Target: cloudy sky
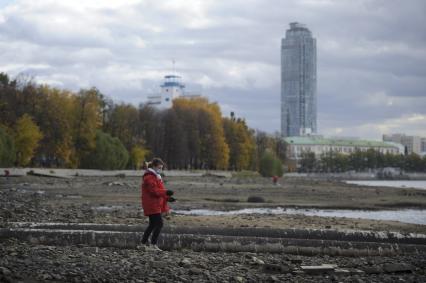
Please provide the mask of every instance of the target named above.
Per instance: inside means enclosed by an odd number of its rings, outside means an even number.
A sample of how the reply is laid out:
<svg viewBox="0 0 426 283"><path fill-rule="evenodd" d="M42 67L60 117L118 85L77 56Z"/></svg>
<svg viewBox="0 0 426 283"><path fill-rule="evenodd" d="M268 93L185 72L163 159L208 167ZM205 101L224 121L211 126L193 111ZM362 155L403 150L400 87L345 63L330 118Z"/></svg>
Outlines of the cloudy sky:
<svg viewBox="0 0 426 283"><path fill-rule="evenodd" d="M138 104L145 101L147 96L157 92L163 76L172 71L172 59L176 61L176 70L183 77L188 89L202 94L219 103L225 116L234 111L238 117L245 117L250 127L273 133L280 129L280 43L290 22L296 21L306 24L317 40L318 72L318 127L321 134L332 136L353 136L380 140L382 134L398 132L426 136L426 1L422 0L202 0L98 0L20 0L14 1L0 0L0 72L5 72L14 77L21 73L31 76L38 82L72 90L94 86L116 101Z"/></svg>

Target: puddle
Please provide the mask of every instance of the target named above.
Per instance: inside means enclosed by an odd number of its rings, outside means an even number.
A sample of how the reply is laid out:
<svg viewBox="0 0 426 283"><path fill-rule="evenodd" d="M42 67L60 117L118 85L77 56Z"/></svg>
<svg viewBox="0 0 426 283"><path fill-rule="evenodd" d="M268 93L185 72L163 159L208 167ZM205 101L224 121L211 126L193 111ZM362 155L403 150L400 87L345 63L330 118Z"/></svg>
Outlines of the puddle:
<svg viewBox="0 0 426 283"><path fill-rule="evenodd" d="M228 215L260 214L298 214L310 216L333 217L338 217L355 218L377 220L386 220L397 221L414 224L419 224L426 225L426 210L416 210L412 209L392 210L369 211L363 210L343 210L321 209L297 209L276 207L278 208L250 208L238 210L226 211L220 211L204 209L184 210L174 210L175 213L185 215L215 216Z"/></svg>
<svg viewBox="0 0 426 283"><path fill-rule="evenodd" d="M91 209L98 211L108 211L106 212L117 210L121 210L125 207L121 206L97 206L99 207L94 207Z"/></svg>
<svg viewBox="0 0 426 283"><path fill-rule="evenodd" d="M414 188L426 190L426 181L422 180L366 180L354 181L350 180L352 181L345 181L346 183L366 186L370 186L377 187L375 186L383 187L387 187L408 188Z"/></svg>

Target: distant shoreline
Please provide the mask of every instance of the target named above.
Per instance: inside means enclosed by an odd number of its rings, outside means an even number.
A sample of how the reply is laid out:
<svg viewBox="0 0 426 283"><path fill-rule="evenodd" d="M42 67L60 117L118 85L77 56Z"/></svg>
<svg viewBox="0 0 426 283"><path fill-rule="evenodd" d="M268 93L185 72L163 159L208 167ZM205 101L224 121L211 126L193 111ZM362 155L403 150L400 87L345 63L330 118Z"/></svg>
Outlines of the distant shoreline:
<svg viewBox="0 0 426 283"><path fill-rule="evenodd" d="M10 176L24 176L32 173L54 177L71 177L78 176L82 177L86 176L91 177L114 176L137 177L143 175L143 170L109 170L87 169L45 168L0 168L0 176L5 176L5 170L9 171ZM388 179L378 179L375 172L347 172L343 173L286 173L280 178L305 178L323 180L340 180L344 181L348 180L382 180L391 181L414 180L426 180L426 172L422 172L404 173L404 175L398 176ZM243 171L248 173L243 175L241 172L220 170L165 170L164 173L166 176L177 177L199 177L208 175L227 178L236 177L244 178L257 177L259 176L257 172L251 171Z"/></svg>

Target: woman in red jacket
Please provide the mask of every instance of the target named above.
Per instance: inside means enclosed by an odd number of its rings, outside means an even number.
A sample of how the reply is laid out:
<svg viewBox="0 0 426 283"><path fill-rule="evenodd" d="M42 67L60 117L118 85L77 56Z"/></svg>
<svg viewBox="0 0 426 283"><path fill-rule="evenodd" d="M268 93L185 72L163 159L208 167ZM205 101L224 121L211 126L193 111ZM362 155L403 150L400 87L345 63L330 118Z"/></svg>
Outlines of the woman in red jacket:
<svg viewBox="0 0 426 283"><path fill-rule="evenodd" d="M168 201L175 201L172 197L173 191L165 189L160 173L163 169L164 163L160 158L154 158L149 164L148 168L143 175L143 181L141 189L142 193L141 194L142 206L144 211L144 215L149 217L149 224L144 233L142 240L142 245L147 245L148 239L152 232L151 242L152 249L161 251L157 245L157 240L163 226L162 213L168 213L170 209L167 204Z"/></svg>

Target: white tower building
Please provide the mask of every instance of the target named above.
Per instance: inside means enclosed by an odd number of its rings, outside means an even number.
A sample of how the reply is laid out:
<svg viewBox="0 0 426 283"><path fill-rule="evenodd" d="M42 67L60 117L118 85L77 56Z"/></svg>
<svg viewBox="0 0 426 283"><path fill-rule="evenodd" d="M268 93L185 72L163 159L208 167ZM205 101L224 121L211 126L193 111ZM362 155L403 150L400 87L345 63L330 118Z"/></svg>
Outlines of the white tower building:
<svg viewBox="0 0 426 283"><path fill-rule="evenodd" d="M152 96L148 96L148 104L156 107L160 109L164 109L171 108L173 99L174 99L185 94L185 85L180 81L182 77L174 75L166 75L164 78L164 83L160 86L161 90L159 95Z"/></svg>
<svg viewBox="0 0 426 283"><path fill-rule="evenodd" d="M159 94L148 96L147 104L155 107L158 109L162 110L171 108L173 104L173 100L179 97L183 97L189 99L201 97L201 93L190 91L189 92L185 90L185 85L181 81L181 77L176 75L164 75L164 82L160 86L161 89Z"/></svg>

